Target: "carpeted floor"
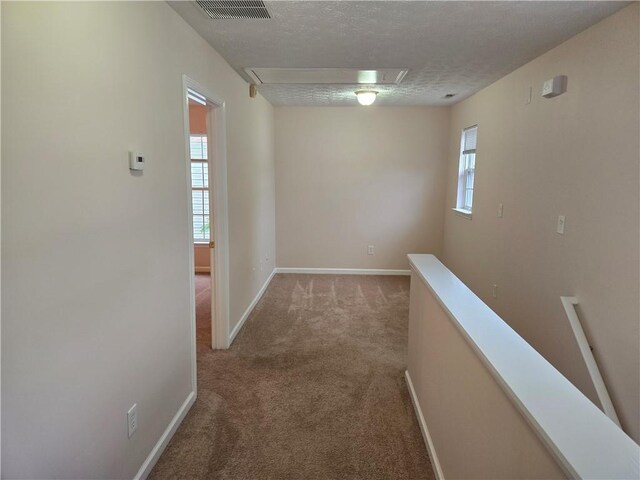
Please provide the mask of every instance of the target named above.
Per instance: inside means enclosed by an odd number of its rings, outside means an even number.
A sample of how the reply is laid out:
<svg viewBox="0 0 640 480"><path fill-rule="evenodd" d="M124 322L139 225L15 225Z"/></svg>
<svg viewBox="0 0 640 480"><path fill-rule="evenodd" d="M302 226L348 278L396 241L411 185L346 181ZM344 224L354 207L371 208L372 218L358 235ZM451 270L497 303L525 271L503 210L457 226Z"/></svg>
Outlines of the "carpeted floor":
<svg viewBox="0 0 640 480"><path fill-rule="evenodd" d="M210 350L211 344L211 278L209 273L197 273L195 276L195 287L196 293L195 297L196 305L196 329L197 349L199 354L206 350Z"/></svg>
<svg viewBox="0 0 640 480"><path fill-rule="evenodd" d="M150 479L318 480L433 479L433 473L413 410L403 376L406 360L409 277L308 275L278 274L273 279L266 293L228 351L210 351L199 338L198 359L198 399L152 472ZM206 334L198 327L198 335Z"/></svg>

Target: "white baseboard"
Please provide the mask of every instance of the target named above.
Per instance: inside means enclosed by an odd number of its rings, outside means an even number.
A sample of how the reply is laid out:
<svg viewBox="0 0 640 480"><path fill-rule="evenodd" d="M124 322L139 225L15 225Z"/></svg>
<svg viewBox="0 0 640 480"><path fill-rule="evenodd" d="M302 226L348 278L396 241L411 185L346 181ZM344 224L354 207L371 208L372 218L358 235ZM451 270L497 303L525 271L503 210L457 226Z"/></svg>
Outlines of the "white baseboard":
<svg viewBox="0 0 640 480"><path fill-rule="evenodd" d="M187 397L165 430L134 478L134 480L142 480L146 479L155 465L168 444L196 399L196 394L192 391Z"/></svg>
<svg viewBox="0 0 640 480"><path fill-rule="evenodd" d="M430 435L415 391L411 379L409 372L406 369L405 374L406 381L417 418L423 437L434 472L436 480L444 480L444 476Z"/></svg>
<svg viewBox="0 0 640 480"><path fill-rule="evenodd" d="M277 273L313 274L323 274L346 275L399 275L406 276L410 275L410 270L378 269L360 269L338 268L297 268L279 267L275 269Z"/></svg>
<svg viewBox="0 0 640 480"><path fill-rule="evenodd" d="M264 294L269 284L274 276L277 272L277 269L274 269L269 276L259 291L256 296L247 308L238 323L230 334L229 339L228 345L231 346L231 345L247 319L250 315L253 310Z"/></svg>
<svg viewBox="0 0 640 480"><path fill-rule="evenodd" d="M314 274L375 275L410 275L411 271L407 270L375 269L349 269L327 268L286 268L276 267L271 273L259 291L254 299L247 308L238 323L234 328L229 335L229 340L228 345L230 346L266 290L273 277L277 273L291 273Z"/></svg>
<svg viewBox="0 0 640 480"><path fill-rule="evenodd" d="M211 270L209 266L196 266L195 269L195 273L210 273L210 269Z"/></svg>

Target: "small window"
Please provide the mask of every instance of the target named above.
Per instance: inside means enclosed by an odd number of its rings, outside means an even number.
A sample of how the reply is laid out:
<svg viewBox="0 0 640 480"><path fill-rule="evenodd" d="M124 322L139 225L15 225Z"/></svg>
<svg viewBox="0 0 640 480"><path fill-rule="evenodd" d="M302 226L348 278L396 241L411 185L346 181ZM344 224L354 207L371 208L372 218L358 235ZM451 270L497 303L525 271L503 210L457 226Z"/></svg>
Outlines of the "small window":
<svg viewBox="0 0 640 480"><path fill-rule="evenodd" d="M208 242L210 237L209 212L209 188L208 165L208 156L207 135L190 135L190 142L191 171L192 189L193 229L193 238L196 243Z"/></svg>
<svg viewBox="0 0 640 480"><path fill-rule="evenodd" d="M458 182L458 191L456 209L462 213L471 214L473 207L473 200L477 138L477 126L473 126L463 130L461 138L461 147Z"/></svg>

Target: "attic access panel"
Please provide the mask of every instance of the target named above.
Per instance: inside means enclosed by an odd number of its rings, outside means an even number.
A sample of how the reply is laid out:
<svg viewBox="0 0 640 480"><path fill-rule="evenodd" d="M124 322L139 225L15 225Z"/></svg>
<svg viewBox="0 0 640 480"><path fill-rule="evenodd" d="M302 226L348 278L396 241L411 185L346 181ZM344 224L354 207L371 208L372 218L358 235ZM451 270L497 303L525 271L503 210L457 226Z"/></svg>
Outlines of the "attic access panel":
<svg viewBox="0 0 640 480"><path fill-rule="evenodd" d="M347 68L244 68L246 72L256 84L332 84L355 85L359 84L366 85L396 85L400 83L408 71L407 69L379 69L371 70Z"/></svg>

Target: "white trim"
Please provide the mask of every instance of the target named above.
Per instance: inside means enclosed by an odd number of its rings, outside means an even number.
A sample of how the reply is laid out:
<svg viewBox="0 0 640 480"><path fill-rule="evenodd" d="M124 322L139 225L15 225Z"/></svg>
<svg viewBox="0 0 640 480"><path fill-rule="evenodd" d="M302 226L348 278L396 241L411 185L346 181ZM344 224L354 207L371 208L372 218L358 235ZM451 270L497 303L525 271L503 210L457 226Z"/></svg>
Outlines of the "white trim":
<svg viewBox="0 0 640 480"><path fill-rule="evenodd" d="M470 219L471 219L471 211L467 208L473 206L473 187L472 192L471 205L466 205L467 181L470 169L467 169L466 160L466 155L474 155L474 166L473 171L475 175L475 156L477 152L478 126L477 124L463 129L461 133L460 145L459 164L457 182L457 193L456 208L453 210ZM466 136L468 132L475 129L476 139L476 148L472 149L465 149L466 143Z"/></svg>
<svg viewBox="0 0 640 480"><path fill-rule="evenodd" d="M575 307L579 303L577 297L571 297L561 296L560 298L586 366L604 412L618 427L622 428L614 406L610 397L608 390L604 381L577 314Z"/></svg>
<svg viewBox="0 0 640 480"><path fill-rule="evenodd" d="M166 447L180 425L186 415L196 400L196 394L193 390L187 397L155 445L135 476L133 480L142 480L146 479L164 451Z"/></svg>
<svg viewBox="0 0 640 480"><path fill-rule="evenodd" d="M190 303L190 337L191 377L192 391L197 393L197 375L196 352L196 321L195 298L195 279L194 275L195 265L195 258L193 234L193 214L191 200L187 200L187 230L185 238L188 245L188 271ZM183 117L185 144L185 157L188 161L188 165L186 169L186 180L188 195L191 196L191 178L190 155L190 147L189 138L190 134L189 119L189 111L187 77L183 75L183 90L182 94L183 110Z"/></svg>
<svg viewBox="0 0 640 480"><path fill-rule="evenodd" d="M209 266L195 266L195 273L210 273L211 270Z"/></svg>
<svg viewBox="0 0 640 480"><path fill-rule="evenodd" d="M339 268L300 268L278 267L274 270L278 273L310 274L323 274L346 275L394 275L409 276L411 272L410 270L378 269L361 269Z"/></svg>
<svg viewBox="0 0 640 480"><path fill-rule="evenodd" d="M423 437L434 472L436 480L444 480L445 478L431 437L419 403L417 395L414 389L410 375L407 369L405 371L405 377L411 399Z"/></svg>
<svg viewBox="0 0 640 480"><path fill-rule="evenodd" d="M640 478L640 447L592 402L493 311L433 255L410 254L409 261L418 278L423 282L490 373L529 423L569 478Z"/></svg>
<svg viewBox="0 0 640 480"><path fill-rule="evenodd" d="M248 318L257 304L260 300L264 294L270 283L275 274L277 273L277 269L274 269L266 280L262 287L258 292L256 296L247 308L237 324L232 331L229 336L228 344L230 346Z"/></svg>
<svg viewBox="0 0 640 480"><path fill-rule="evenodd" d="M213 321L212 330L216 332L215 341L212 337L212 348L225 349L229 347L228 334L230 328L229 307L230 302L229 295L229 262L227 172L226 125L226 109L224 101L218 100L206 92L201 92L206 94L209 100L213 101L219 106L209 113L209 134L217 151L210 158L209 172L213 181L213 195L210 195L210 210L213 214L212 230L216 248L212 251L211 260L213 267L213 275L214 289L212 289L212 299L215 311Z"/></svg>
<svg viewBox="0 0 640 480"><path fill-rule="evenodd" d="M410 270L367 269L347 269L325 268L284 268L276 267L272 272L245 311L237 324L230 333L228 344L230 346L257 304L263 296L275 274L280 273L315 274L336 274L340 275L344 274L361 275L410 275Z"/></svg>
<svg viewBox="0 0 640 480"><path fill-rule="evenodd" d="M187 96L188 96L189 99L194 101L199 104L205 106L207 105L206 100L207 99L196 92L188 92Z"/></svg>
<svg viewBox="0 0 640 480"><path fill-rule="evenodd" d="M214 307L212 318L212 348L223 349L228 348L229 316L229 275L227 171L226 124L226 109L224 100L211 93L197 82L183 74L183 91L185 123L185 153L188 165L187 180L189 194L191 194L190 156L189 145L190 134L188 126L189 112L188 108L187 91L191 89L206 98L207 104L213 107L209 111L209 138L213 140L208 142L209 148L216 150L209 155L210 186L214 194L209 196L211 204L210 211L213 215L212 230L216 248L212 251L214 276L213 280L212 297ZM195 271L193 245L193 214L190 200L188 203L189 217L190 266L192 307L192 366L195 386L196 378L195 311L195 286L192 272Z"/></svg>
<svg viewBox="0 0 640 480"><path fill-rule="evenodd" d="M459 208L452 208L452 211L458 215L464 218L471 220L472 218L472 213L471 211Z"/></svg>

